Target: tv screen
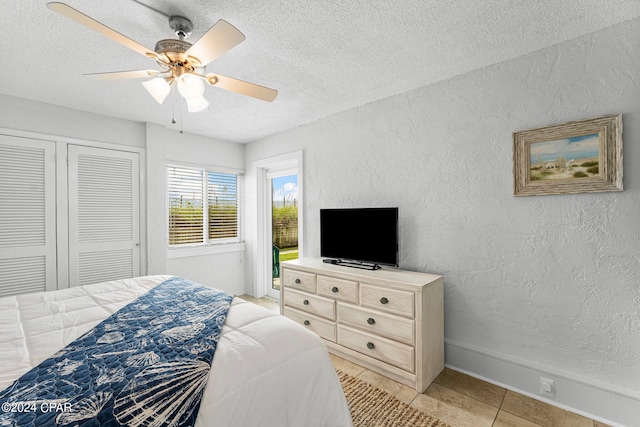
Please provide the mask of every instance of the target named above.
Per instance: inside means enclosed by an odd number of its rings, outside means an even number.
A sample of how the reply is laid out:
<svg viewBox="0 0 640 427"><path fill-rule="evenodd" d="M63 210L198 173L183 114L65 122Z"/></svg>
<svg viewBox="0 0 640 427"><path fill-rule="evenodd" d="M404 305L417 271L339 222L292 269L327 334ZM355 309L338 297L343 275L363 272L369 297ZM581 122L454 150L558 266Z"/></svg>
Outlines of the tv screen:
<svg viewBox="0 0 640 427"><path fill-rule="evenodd" d="M321 256L335 259L348 260L392 266L398 267L398 208L353 208L349 209L320 209Z"/></svg>

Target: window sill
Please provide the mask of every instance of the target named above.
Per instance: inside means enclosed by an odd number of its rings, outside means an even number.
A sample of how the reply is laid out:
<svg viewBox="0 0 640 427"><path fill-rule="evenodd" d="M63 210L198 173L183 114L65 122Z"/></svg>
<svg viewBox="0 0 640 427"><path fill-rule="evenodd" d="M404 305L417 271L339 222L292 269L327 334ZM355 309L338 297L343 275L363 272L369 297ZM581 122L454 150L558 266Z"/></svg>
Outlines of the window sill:
<svg viewBox="0 0 640 427"><path fill-rule="evenodd" d="M167 248L167 259L182 258L187 257L200 256L224 253L240 252L245 250L245 243L226 243L228 244L205 245L176 248Z"/></svg>

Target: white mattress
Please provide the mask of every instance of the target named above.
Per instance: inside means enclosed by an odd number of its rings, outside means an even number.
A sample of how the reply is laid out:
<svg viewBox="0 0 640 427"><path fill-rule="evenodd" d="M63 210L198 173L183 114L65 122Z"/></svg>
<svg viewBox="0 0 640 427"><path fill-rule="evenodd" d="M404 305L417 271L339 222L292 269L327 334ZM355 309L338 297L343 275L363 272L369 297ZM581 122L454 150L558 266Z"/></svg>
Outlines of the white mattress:
<svg viewBox="0 0 640 427"><path fill-rule="evenodd" d="M352 425L346 400L324 344L316 335L290 320L266 309L238 298L234 298L214 357L209 379L205 389L195 426L274 427L322 426L335 427ZM14 380L89 330L128 303L171 276L146 276L54 291L0 298L0 390L6 388Z"/></svg>

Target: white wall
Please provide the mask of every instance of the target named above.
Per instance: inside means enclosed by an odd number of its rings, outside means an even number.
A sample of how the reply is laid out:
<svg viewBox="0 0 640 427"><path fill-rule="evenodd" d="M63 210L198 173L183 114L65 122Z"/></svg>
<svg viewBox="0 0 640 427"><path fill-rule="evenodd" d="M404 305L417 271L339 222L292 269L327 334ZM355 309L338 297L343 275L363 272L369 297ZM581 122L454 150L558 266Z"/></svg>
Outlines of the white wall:
<svg viewBox="0 0 640 427"><path fill-rule="evenodd" d="M148 258L149 274L171 274L180 276L236 294L246 293L244 258L244 245L233 245L228 249L221 252L218 247L211 250L196 251L197 255L173 257L167 251L166 164L174 163L206 167L220 167L228 169L244 170L244 145L214 140L194 135L184 134L157 125L147 124L147 179L148 209L147 213L148 233Z"/></svg>
<svg viewBox="0 0 640 427"><path fill-rule="evenodd" d="M247 182L256 180L250 168L253 161L296 150L305 150L305 252L311 256L319 256L319 208L333 207L399 206L401 236L400 267L443 274L445 279L445 330L449 364L455 351L472 349L544 372L556 373L595 388L640 397L640 237L640 175L636 167L640 162L640 20L635 20L433 85L354 109L246 146ZM624 192L513 198L512 169L512 132L557 123L623 112L624 130ZM537 395L537 376L522 386L513 377L492 379ZM612 408L577 408L608 419ZM477 366L468 370L491 379L491 371ZM247 259L253 259L255 242L249 239ZM251 262L247 262L247 280L255 278Z"/></svg>
<svg viewBox="0 0 640 427"><path fill-rule="evenodd" d="M67 108L0 94L0 127L87 140L92 141L139 147L145 147L145 128L144 124Z"/></svg>

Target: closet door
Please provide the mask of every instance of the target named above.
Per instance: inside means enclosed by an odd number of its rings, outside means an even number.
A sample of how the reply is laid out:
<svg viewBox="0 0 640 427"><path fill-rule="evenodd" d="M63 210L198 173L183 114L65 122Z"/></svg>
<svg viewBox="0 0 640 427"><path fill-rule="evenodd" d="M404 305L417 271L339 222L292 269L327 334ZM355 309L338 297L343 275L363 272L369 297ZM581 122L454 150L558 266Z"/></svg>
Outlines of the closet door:
<svg viewBox="0 0 640 427"><path fill-rule="evenodd" d="M68 145L69 252L69 285L74 286L140 276L139 213L139 155L135 153L72 145Z"/></svg>
<svg viewBox="0 0 640 427"><path fill-rule="evenodd" d="M0 135L0 297L24 293L56 289L56 237L55 142Z"/></svg>

